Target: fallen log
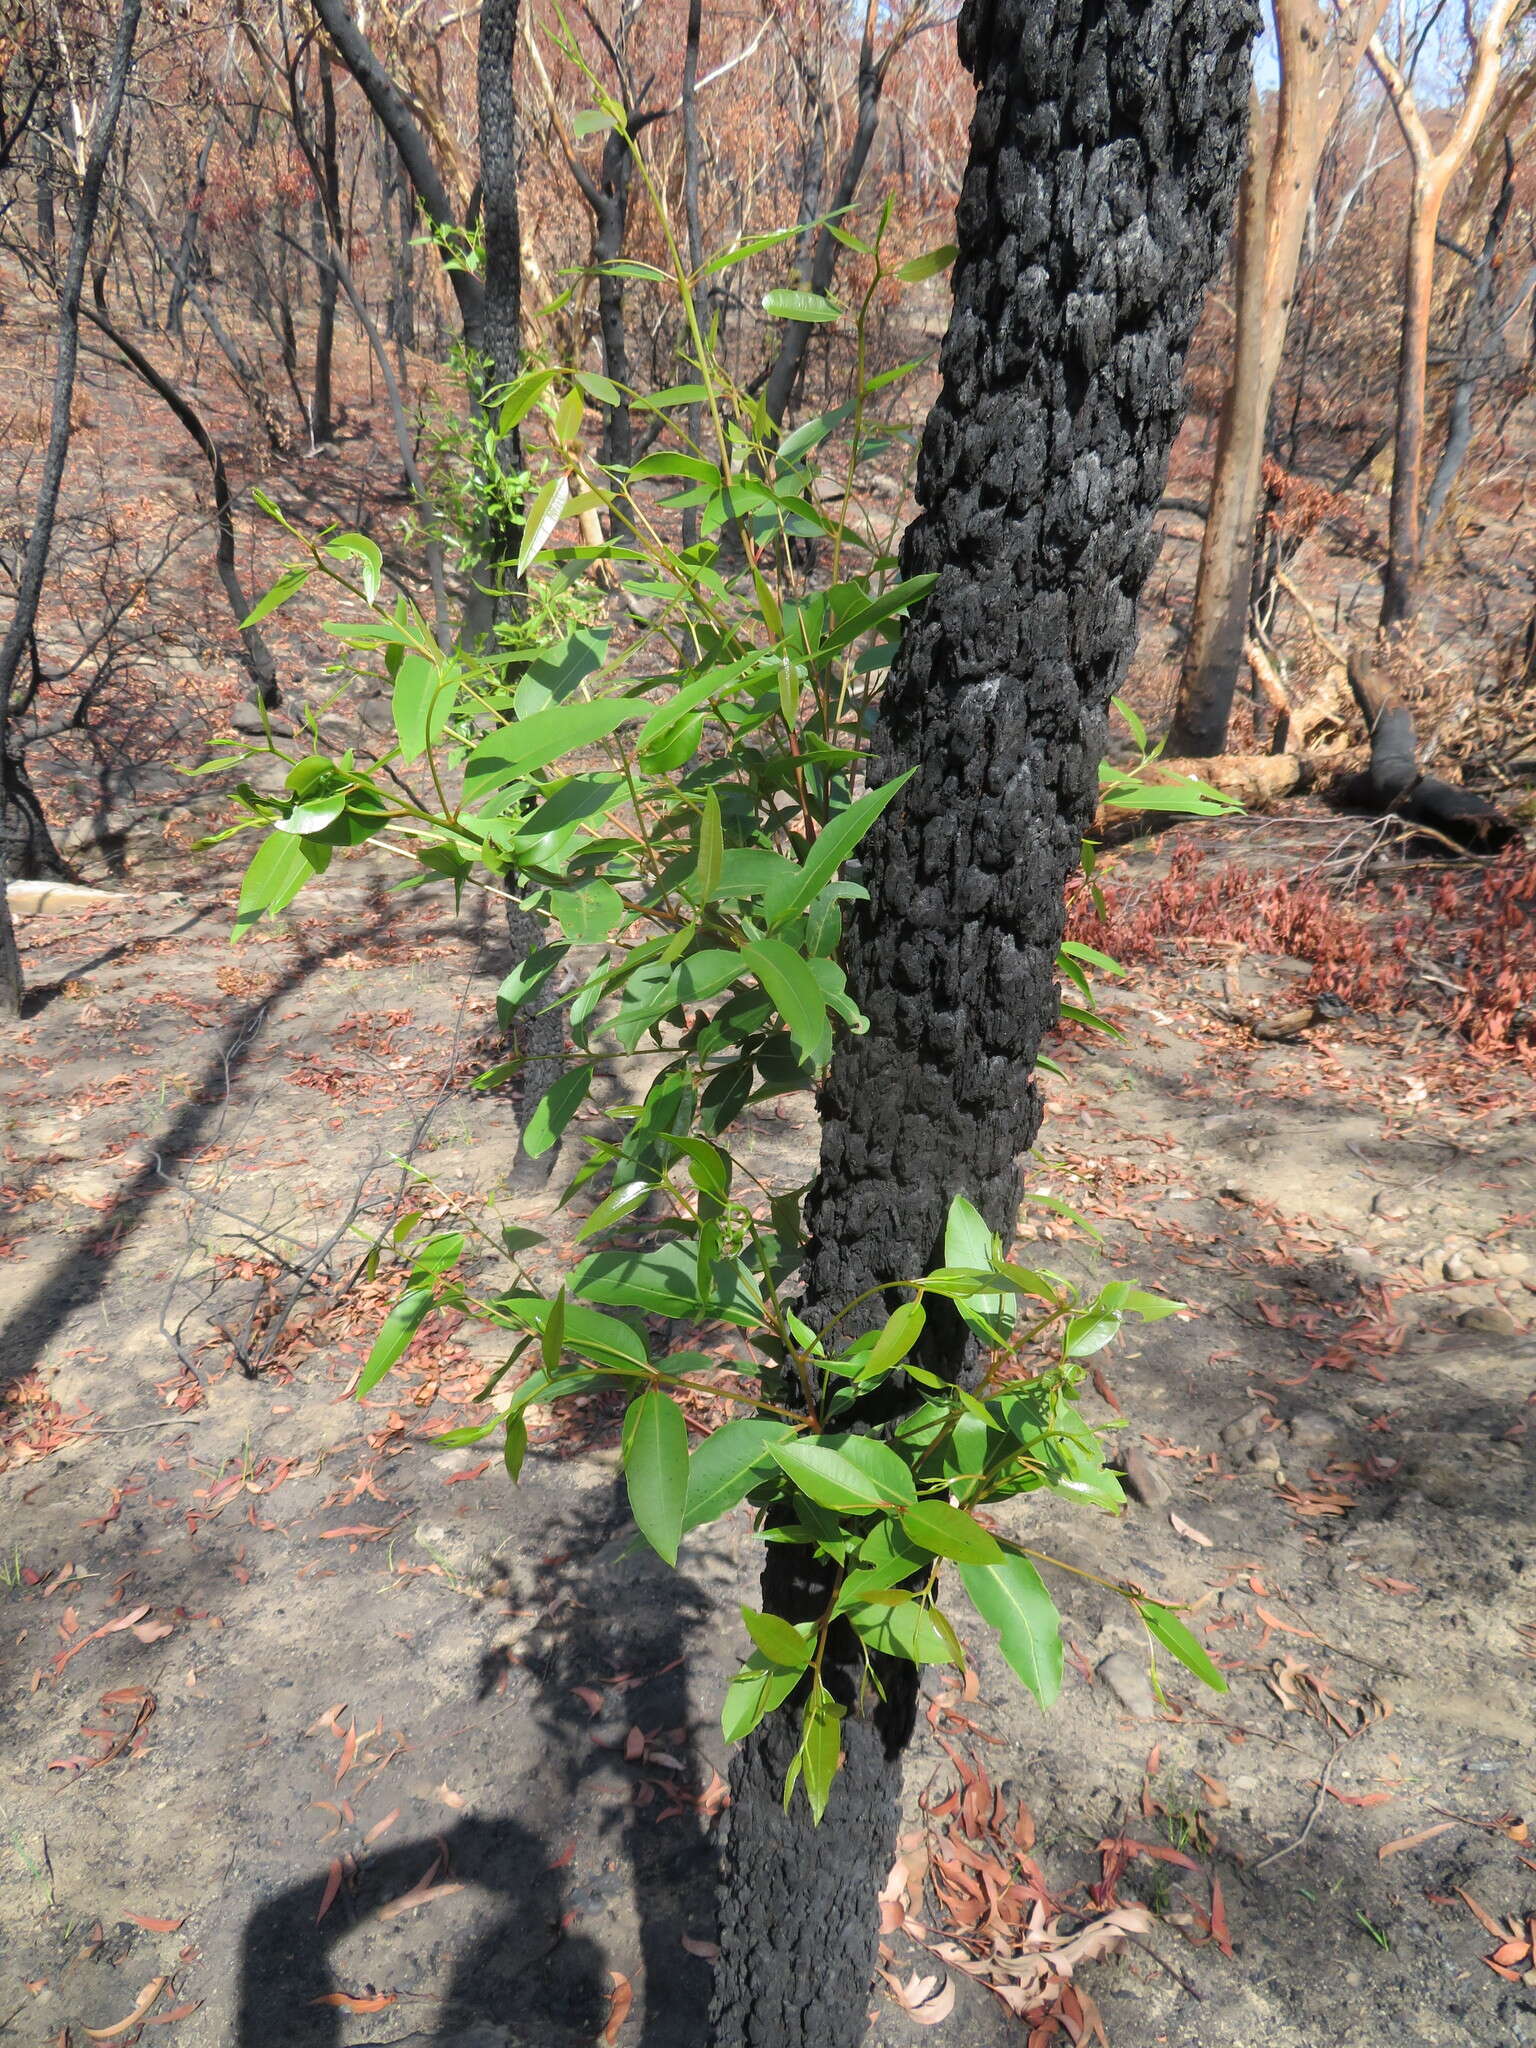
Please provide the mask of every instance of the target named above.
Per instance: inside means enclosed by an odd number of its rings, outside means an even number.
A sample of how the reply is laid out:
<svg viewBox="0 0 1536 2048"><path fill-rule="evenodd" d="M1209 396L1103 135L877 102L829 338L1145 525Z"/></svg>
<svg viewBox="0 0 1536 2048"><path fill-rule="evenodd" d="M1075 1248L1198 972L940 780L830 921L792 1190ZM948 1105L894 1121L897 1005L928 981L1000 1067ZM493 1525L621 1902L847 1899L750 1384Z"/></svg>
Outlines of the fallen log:
<svg viewBox="0 0 1536 2048"><path fill-rule="evenodd" d="M1399 696L1374 678L1374 651L1366 645L1352 648L1347 665L1350 688L1365 723L1370 745L1369 765L1335 784L1333 800L1343 807L1392 814L1467 852L1493 856L1520 837L1519 827L1488 801L1465 788L1420 772L1412 715Z"/></svg>

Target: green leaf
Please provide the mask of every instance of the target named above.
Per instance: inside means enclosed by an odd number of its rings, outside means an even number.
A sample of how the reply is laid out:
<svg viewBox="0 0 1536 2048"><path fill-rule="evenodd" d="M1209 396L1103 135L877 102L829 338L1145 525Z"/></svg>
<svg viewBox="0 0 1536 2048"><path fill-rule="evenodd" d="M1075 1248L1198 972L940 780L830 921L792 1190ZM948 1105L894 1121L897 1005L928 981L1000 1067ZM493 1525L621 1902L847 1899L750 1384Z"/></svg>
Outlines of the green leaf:
<svg viewBox="0 0 1536 2048"><path fill-rule="evenodd" d="M877 1377L895 1366L912 1350L923 1330L926 1318L921 1302L914 1300L903 1303L892 1313L872 1348L859 1360L859 1375L861 1379Z"/></svg>
<svg viewBox="0 0 1536 2048"><path fill-rule="evenodd" d="M709 260L703 267L701 275L710 275L748 260L754 256L794 238L802 231L798 225L770 232L742 242Z"/></svg>
<svg viewBox="0 0 1536 2048"><path fill-rule="evenodd" d="M325 870L330 860L333 848L322 842L274 832L264 840L252 859L243 878L231 938L238 940L264 915L272 915L286 907L312 876Z"/></svg>
<svg viewBox="0 0 1536 2048"><path fill-rule="evenodd" d="M641 1206L652 1192L655 1184L648 1180L640 1179L623 1182L614 1187L581 1224L575 1234L575 1242L580 1242L603 1231Z"/></svg>
<svg viewBox="0 0 1536 2048"><path fill-rule="evenodd" d="M528 1432L525 1417L520 1413L507 1415L503 1459L509 1478L515 1483L519 1478L528 1445Z"/></svg>
<svg viewBox="0 0 1536 2048"><path fill-rule="evenodd" d="M1071 958L1094 967L1100 971L1111 975L1124 977L1128 970L1111 957L1079 941L1063 940L1059 950Z"/></svg>
<svg viewBox="0 0 1536 2048"><path fill-rule="evenodd" d="M563 473L551 479L539 492L527 510L523 537L516 563L518 576L522 576L544 547L560 523L571 495L567 479Z"/></svg>
<svg viewBox="0 0 1536 2048"><path fill-rule="evenodd" d="M551 1304L540 1338L541 1354L545 1369L553 1375L557 1369L564 1350L566 1310L566 1291L563 1284Z"/></svg>
<svg viewBox="0 0 1536 2048"><path fill-rule="evenodd" d="M325 543L325 552L336 560L357 560L360 564L365 596L370 604L377 598L381 583L382 565L381 551L374 541L365 535L353 532L338 536Z"/></svg>
<svg viewBox="0 0 1536 2048"><path fill-rule="evenodd" d="M957 1661L951 1640L936 1622L926 1605L910 1596L888 1600L856 1602L839 1608L860 1636L876 1651L908 1659L916 1663L939 1664Z"/></svg>
<svg viewBox="0 0 1536 2048"><path fill-rule="evenodd" d="M644 1339L628 1322L569 1301L566 1308L565 1349L611 1370L630 1374L649 1367L649 1353ZM491 1305L493 1318L530 1331L542 1332L551 1305L538 1294L507 1293L497 1296Z"/></svg>
<svg viewBox="0 0 1536 2048"><path fill-rule="evenodd" d="M821 1444L835 1451L860 1470L890 1501L906 1505L917 1503L916 1486L907 1462L887 1443L877 1437L855 1434L828 1436L824 1434L820 1440Z"/></svg>
<svg viewBox="0 0 1536 2048"><path fill-rule="evenodd" d="M729 1682L721 1719L722 1732L728 1741L737 1741L749 1734L770 1712L783 1703L801 1681L802 1673L797 1669L786 1669L772 1664L755 1651Z"/></svg>
<svg viewBox="0 0 1536 2048"><path fill-rule="evenodd" d="M1187 1626L1171 1608L1151 1601L1138 1600L1133 1603L1149 1633L1175 1658L1204 1683L1218 1692L1226 1692L1229 1688L1225 1677Z"/></svg>
<svg viewBox="0 0 1536 2048"><path fill-rule="evenodd" d="M573 891L551 891L548 898L550 914L560 926L567 939L576 943L589 943L608 938L615 930L633 920L634 911L608 880L596 879Z"/></svg>
<svg viewBox="0 0 1536 2048"><path fill-rule="evenodd" d="M1049 1707L1060 1692L1064 1662L1058 1613L1035 1566L1025 1557L1010 1554L998 1565L961 1564L960 1577L981 1618L997 1631L1004 1658L1045 1709Z"/></svg>
<svg viewBox="0 0 1536 2048"><path fill-rule="evenodd" d="M427 748L429 717L439 680L439 662L419 653L411 652L403 655L396 673L392 693L392 712L402 763L408 765L420 757Z"/></svg>
<svg viewBox="0 0 1536 2048"><path fill-rule="evenodd" d="M683 1521L684 1533L715 1520L740 1502L770 1467L770 1448L793 1434L790 1424L750 1417L730 1420L702 1441L690 1455L687 1493Z"/></svg>
<svg viewBox="0 0 1536 2048"><path fill-rule="evenodd" d="M833 1039L823 994L803 957L782 940L764 939L742 946L742 962L754 974L782 1018L798 1051L809 1065L819 1067L831 1055Z"/></svg>
<svg viewBox="0 0 1536 2048"><path fill-rule="evenodd" d="M253 626L285 603L305 585L312 571L306 564L285 569L266 593L256 603L240 623L240 631Z"/></svg>
<svg viewBox="0 0 1536 2048"><path fill-rule="evenodd" d="M516 688L516 710L520 719L569 697L584 680L602 666L611 634L610 628L583 628L570 633L565 639L527 664Z"/></svg>
<svg viewBox="0 0 1536 2048"><path fill-rule="evenodd" d="M1242 807L1210 786L1194 778L1181 778L1177 781L1147 782L1109 770L1106 785L1100 795L1104 807L1192 816L1229 815Z"/></svg>
<svg viewBox="0 0 1536 2048"><path fill-rule="evenodd" d="M490 396L498 406L496 426L498 438L507 436L531 411L556 374L553 369L541 369L526 372Z"/></svg>
<svg viewBox="0 0 1536 2048"><path fill-rule="evenodd" d="M568 944L553 944L537 948L524 957L501 984L496 997L496 1010L498 1021L504 1030L510 1027L514 1015L541 987L570 950Z"/></svg>
<svg viewBox="0 0 1536 2048"><path fill-rule="evenodd" d="M802 1742L797 1761L814 1821L819 1824L825 1813L841 1752L841 1726L845 1711L818 1682L806 1702L802 1722ZM792 1786L793 1779L786 1787L786 1806Z"/></svg>
<svg viewBox="0 0 1536 2048"><path fill-rule="evenodd" d="M773 1446L771 1454L799 1490L815 1503L833 1509L865 1514L896 1505L896 1497L867 1474L860 1465L838 1451L813 1442L798 1440Z"/></svg>
<svg viewBox="0 0 1536 2048"><path fill-rule="evenodd" d="M594 372L578 371L575 375L575 381L582 391L599 403L612 408L620 406L623 402L623 394L618 386L606 376Z"/></svg>
<svg viewBox="0 0 1536 2048"><path fill-rule="evenodd" d="M803 1635L787 1620L777 1615L758 1612L744 1605L740 1609L745 1626L755 1645L764 1657L781 1668L803 1670L809 1663L814 1653L814 1638Z"/></svg>
<svg viewBox="0 0 1536 2048"><path fill-rule="evenodd" d="M409 1289L401 1296L389 1313L370 1351L354 1391L355 1398L361 1399L379 1382L404 1353L433 1305L434 1293L431 1286Z"/></svg>
<svg viewBox="0 0 1536 2048"><path fill-rule="evenodd" d="M699 823L697 858L690 891L693 902L700 907L708 905L712 900L721 875L724 857L724 843L720 806L717 792L712 788L707 792Z"/></svg>
<svg viewBox="0 0 1536 2048"><path fill-rule="evenodd" d="M498 1413L485 1423L465 1426L453 1429L428 1439L431 1447L444 1449L466 1447L476 1443L503 1426L504 1417Z"/></svg>
<svg viewBox="0 0 1536 2048"><path fill-rule="evenodd" d="M828 297L810 291L780 288L765 293L762 302L763 309L770 317L811 324L831 323L841 317L842 309Z"/></svg>
<svg viewBox="0 0 1536 2048"><path fill-rule="evenodd" d="M1122 1319L1118 1314L1089 1311L1070 1318L1065 1326L1063 1336L1063 1357L1088 1357L1106 1347L1120 1331Z"/></svg>
<svg viewBox="0 0 1536 2048"><path fill-rule="evenodd" d="M491 791L536 772L569 753L592 745L615 731L635 710L625 699L607 698L589 702L579 701L554 705L494 731L472 752L465 763L464 802L472 807Z"/></svg>
<svg viewBox="0 0 1536 2048"><path fill-rule="evenodd" d="M737 1261L722 1261L711 1268L709 1296L700 1297L695 1249L684 1241L673 1241L646 1251L611 1250L594 1253L578 1267L570 1279L573 1291L591 1301L677 1318L694 1319L717 1317L751 1329L761 1322L764 1308Z"/></svg>
<svg viewBox="0 0 1536 2048"><path fill-rule="evenodd" d="M831 818L817 837L786 897L774 889L764 898L771 924L780 925L807 908L827 885L915 770L911 770L891 782L865 793Z"/></svg>
<svg viewBox="0 0 1536 2048"><path fill-rule="evenodd" d="M898 279L907 283L921 282L949 268L958 253L956 245L945 245L910 260L899 267L894 274Z"/></svg>
<svg viewBox="0 0 1536 2048"><path fill-rule="evenodd" d="M623 1454L627 1493L637 1527L667 1564L676 1565L688 1483L688 1429L681 1411L667 1394L653 1387L633 1401L626 1413L623 1435Z"/></svg>
<svg viewBox="0 0 1536 2048"><path fill-rule="evenodd" d="M991 1265L996 1251L994 1234L973 1203L961 1193L952 1198L947 1216L944 1249L946 1267L986 1271Z"/></svg>
<svg viewBox="0 0 1536 2048"><path fill-rule="evenodd" d="M902 1516L902 1530L909 1540L936 1555L960 1562L981 1565L996 1564L1005 1555L995 1538L966 1512L940 1500L924 1499Z"/></svg>
<svg viewBox="0 0 1536 2048"><path fill-rule="evenodd" d="M540 1157L556 1144L584 1101L590 1088L592 1070L590 1066L579 1066L562 1075L538 1102L527 1122L524 1133L524 1148L531 1157Z"/></svg>

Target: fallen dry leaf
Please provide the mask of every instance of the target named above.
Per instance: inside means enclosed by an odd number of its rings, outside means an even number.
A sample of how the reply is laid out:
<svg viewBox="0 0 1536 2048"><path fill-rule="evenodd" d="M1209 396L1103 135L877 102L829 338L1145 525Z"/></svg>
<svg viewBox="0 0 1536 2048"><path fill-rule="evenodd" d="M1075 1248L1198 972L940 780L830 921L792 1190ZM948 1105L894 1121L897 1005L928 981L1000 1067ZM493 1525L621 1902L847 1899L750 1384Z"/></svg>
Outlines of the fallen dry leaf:
<svg viewBox="0 0 1536 2048"><path fill-rule="evenodd" d="M185 1923L185 1916L173 1919L165 1918L155 1918L131 1912L124 1912L120 1917L145 1930L154 1933L168 1933L180 1930Z"/></svg>
<svg viewBox="0 0 1536 2048"><path fill-rule="evenodd" d="M379 2012L398 2002L398 1993L379 1993L366 1995L352 1994L342 1991L334 1991L317 1997L309 2002L313 2005L342 2009L357 2014L370 2014Z"/></svg>
<svg viewBox="0 0 1536 2048"><path fill-rule="evenodd" d="M401 1810L397 1807L370 1828L363 1838L363 1847L370 1847L399 1819Z"/></svg>
<svg viewBox="0 0 1536 2048"><path fill-rule="evenodd" d="M1381 1846L1376 1853L1379 1862L1392 1855L1417 1847L1457 1825L1455 1821L1443 1821L1406 1836L1397 1838Z"/></svg>
<svg viewBox="0 0 1536 2048"><path fill-rule="evenodd" d="M1507 1931L1491 1914L1460 1887L1454 1887L1457 1894L1496 1942L1502 1943L1508 1938Z"/></svg>
<svg viewBox="0 0 1536 2048"><path fill-rule="evenodd" d="M687 1953L711 1961L717 1960L720 1953L719 1943L689 1936L685 1934L681 1938L681 1945Z"/></svg>
<svg viewBox="0 0 1536 2048"><path fill-rule="evenodd" d="M881 1970L881 1975L889 1987L894 2001L919 2025L936 2025L948 2018L954 2007L956 1993L953 1979L921 1975L914 1971L905 1983L888 1971Z"/></svg>
<svg viewBox="0 0 1536 2048"><path fill-rule="evenodd" d="M614 1986L609 1994L610 2010L608 2019L600 2038L605 2048L613 2048L632 2008L634 1995L631 1981L619 1972L609 1971Z"/></svg>
<svg viewBox="0 0 1536 2048"><path fill-rule="evenodd" d="M1359 1794L1345 1792L1330 1784L1326 1788L1329 1794L1341 1803L1354 1808L1369 1808L1389 1803L1399 1797L1398 1793L1390 1791L1381 1791Z"/></svg>
<svg viewBox="0 0 1536 2048"><path fill-rule="evenodd" d="M120 2021L101 2029L83 2028L87 2037L96 2040L108 2040L129 2032L140 2023L171 1980L168 1976L156 1976L141 1990L133 2011Z"/></svg>
<svg viewBox="0 0 1536 2048"><path fill-rule="evenodd" d="M1152 1926L1150 1914L1140 1906L1120 1906L1102 1915L1064 1943L1050 1951L1047 1958L1051 1969L1061 1975L1069 1975L1077 1965L1114 1952L1119 1943L1130 1936L1150 1933Z"/></svg>
<svg viewBox="0 0 1536 2048"><path fill-rule="evenodd" d="M1175 1531L1189 1541L1201 1547L1208 1548L1214 1547L1212 1539L1202 1531L1187 1522L1175 1512L1170 1512L1169 1521Z"/></svg>

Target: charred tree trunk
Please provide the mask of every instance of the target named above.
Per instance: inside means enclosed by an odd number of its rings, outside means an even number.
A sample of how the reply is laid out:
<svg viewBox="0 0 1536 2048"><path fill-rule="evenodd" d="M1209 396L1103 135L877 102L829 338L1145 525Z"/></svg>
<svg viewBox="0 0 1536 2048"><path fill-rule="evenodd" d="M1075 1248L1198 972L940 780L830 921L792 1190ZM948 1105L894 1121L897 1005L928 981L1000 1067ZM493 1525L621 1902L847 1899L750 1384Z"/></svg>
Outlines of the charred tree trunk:
<svg viewBox="0 0 1536 2048"><path fill-rule="evenodd" d="M258 626L244 624L251 604L239 580L232 499L221 451L192 405L140 350L105 317L86 308L85 317L104 334L144 382L153 390L194 440L209 466L217 534L215 567L239 631L245 664L251 682L253 700L271 710L282 702L274 660Z"/></svg>
<svg viewBox="0 0 1536 2048"><path fill-rule="evenodd" d="M611 130L604 146L599 183L590 199L595 225L592 249L593 265L601 267L597 289L598 319L604 374L620 388L619 402L606 408L600 459L607 466L628 466L633 460L633 418L627 394L631 379L627 347L625 280L610 269L623 254L633 162L627 141Z"/></svg>
<svg viewBox="0 0 1536 2048"><path fill-rule="evenodd" d="M200 149L178 243L166 313L166 333L179 338L182 332L182 315L185 297L182 275L190 276L195 270L197 239L207 191L209 163L219 124L217 114L210 124Z"/></svg>
<svg viewBox="0 0 1536 2048"><path fill-rule="evenodd" d="M478 116L485 257L484 294L485 381L494 418L497 395L521 370L521 238L517 182L518 128L514 68L520 0L485 0L481 8L477 68ZM512 1018L510 1036L523 1062L520 1128L524 1128L535 1105L562 1074L568 1016L556 985L546 985L533 1005L526 1005ZM487 540L487 588L481 595L487 633L493 628L497 609L517 602L519 584L515 567L521 540L521 524L505 513L490 519ZM507 904L507 928L514 967L548 940L543 919L513 903ZM514 1178L525 1184L543 1182L554 1165L558 1147L533 1160L520 1148ZM505 472L522 469L521 442L515 430L499 441L496 456Z"/></svg>
<svg viewBox="0 0 1536 2048"><path fill-rule="evenodd" d="M15 682L23 655L31 645L46 572L71 431L70 412L77 364L82 293L104 176L123 102L142 0L123 0L108 70L89 143L59 300L56 360L49 439L43 455L37 499L18 580L14 606L0 650L0 754L4 759L5 795L30 791L9 715ZM22 977L6 895L10 853L4 807L0 801L0 1015L20 1014Z"/></svg>
<svg viewBox="0 0 1536 2048"><path fill-rule="evenodd" d="M1368 769L1339 786L1338 799L1347 806L1396 815L1455 850L1496 855L1519 836L1517 828L1490 803L1462 787L1421 773L1411 712L1393 692L1375 680L1373 650L1358 647L1351 650L1348 665L1349 685L1366 725L1371 750Z"/></svg>
<svg viewBox="0 0 1536 2048"><path fill-rule="evenodd" d="M708 290L703 275L704 253L700 193L702 158L697 99L697 80L702 28L702 0L689 0L686 30L680 105L684 159L683 198L690 270L695 280L692 290L694 322L701 336L707 338L709 318ZM697 543L701 531L698 509L690 505L682 511L682 537L685 548ZM702 407L696 403L688 409L689 446L700 446Z"/></svg>
<svg viewBox="0 0 1536 2048"><path fill-rule="evenodd" d="M36 224L39 258L50 269L56 253L56 222L53 155L50 139L53 123L46 116L31 139L35 173Z"/></svg>
<svg viewBox="0 0 1536 2048"><path fill-rule="evenodd" d="M877 9L872 0L867 10L859 57L855 127L830 210L840 226L856 195L876 132L887 65L898 47L894 42L881 59L875 56L874 35ZM787 322L764 389L764 407L775 427L781 427L805 360L813 329L809 322ZM824 295L831 287L841 246L826 224L822 226L816 239L808 283L810 291Z"/></svg>
<svg viewBox="0 0 1536 2048"><path fill-rule="evenodd" d="M1041 1104L1031 1076L1042 1034L1056 1016L1055 953L1064 922L1064 893L1093 804L1109 705L1132 651L1137 595L1157 549L1152 525L1183 404L1183 358L1222 243L1242 163L1254 13L1248 0L966 0L959 48L980 89L957 222L954 313L942 357L943 387L925 431L917 489L924 510L903 543L904 573L938 572L938 585L906 633L881 704L870 780L917 771L860 850L868 901L854 908L845 950L850 988L871 1028L842 1042L821 1095L822 1161L807 1203L806 1315L823 1319L862 1292L926 1271L939 1260L948 1202L960 1191L1009 1239ZM778 1795L796 1714L794 1702L768 1719L737 1756L724 1859L716 2048L847 2048L863 2038L875 1934L874 1899L892 1856L902 1753L913 1723L914 1667L882 1669L883 1701L870 1696L854 1646L840 1644L821 1674L847 1706L846 1759L819 1833L802 1798L784 1812ZM806 1554L775 1545L763 1586L769 1608L800 1612L820 1573ZM974 1369L959 1323L931 1319L922 1363L952 1380Z"/></svg>
<svg viewBox="0 0 1536 2048"><path fill-rule="evenodd" d="M1421 529L1421 545L1428 546L1439 524L1472 441L1474 406L1478 389L1492 371L1498 345L1498 332L1493 313L1499 261L1499 246L1516 191L1514 145L1505 134L1503 176L1473 268L1459 346L1444 443L1426 499Z"/></svg>
<svg viewBox="0 0 1536 2048"><path fill-rule="evenodd" d="M343 229L341 215L336 112L332 68L328 53L321 49L318 59L320 118L316 149L321 180L312 205L312 233L319 275L319 288L310 423L312 444L317 447L330 440L335 432L332 379L338 286L336 270L324 259L329 244L341 248Z"/></svg>
<svg viewBox="0 0 1536 2048"><path fill-rule="evenodd" d="M494 419L498 394L517 377L521 368L521 241L517 184L518 124L513 70L520 0L485 0L480 17L477 75L482 220L484 237L484 380L489 395L488 414ZM502 507L487 520L488 631L499 603L515 586L522 525ZM496 443L496 458L504 474L514 474L522 468L521 442L515 429Z"/></svg>

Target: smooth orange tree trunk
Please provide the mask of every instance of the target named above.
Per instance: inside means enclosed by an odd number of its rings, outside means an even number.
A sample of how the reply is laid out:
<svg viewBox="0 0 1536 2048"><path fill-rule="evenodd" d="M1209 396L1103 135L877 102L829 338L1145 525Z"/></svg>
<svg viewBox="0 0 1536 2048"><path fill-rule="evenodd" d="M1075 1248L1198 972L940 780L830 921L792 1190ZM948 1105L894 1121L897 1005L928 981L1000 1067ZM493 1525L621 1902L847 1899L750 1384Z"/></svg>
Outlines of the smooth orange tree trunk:
<svg viewBox="0 0 1536 2048"><path fill-rule="evenodd" d="M1383 629L1401 627L1412 619L1418 605L1423 551L1422 482L1426 419L1427 363L1433 302L1436 235L1445 197L1489 115L1499 81L1504 39L1528 0L1495 0L1474 38L1463 102L1447 138L1437 151L1419 112L1410 80L1387 53L1378 36L1371 39L1369 54L1396 114L1413 167L1400 338L1388 544L1380 622Z"/></svg>
<svg viewBox="0 0 1536 2048"><path fill-rule="evenodd" d="M1281 75L1271 137L1266 137L1255 114L1235 251L1237 328L1233 364L1220 419L1210 507L1202 545L1190 633L1168 745L1174 752L1206 757L1224 751L1231 706L1243 657L1266 432L1299 273L1302 246L1321 159L1368 44L1385 10L1385 0L1365 0L1331 22L1310 0L1277 0L1275 12Z"/></svg>

